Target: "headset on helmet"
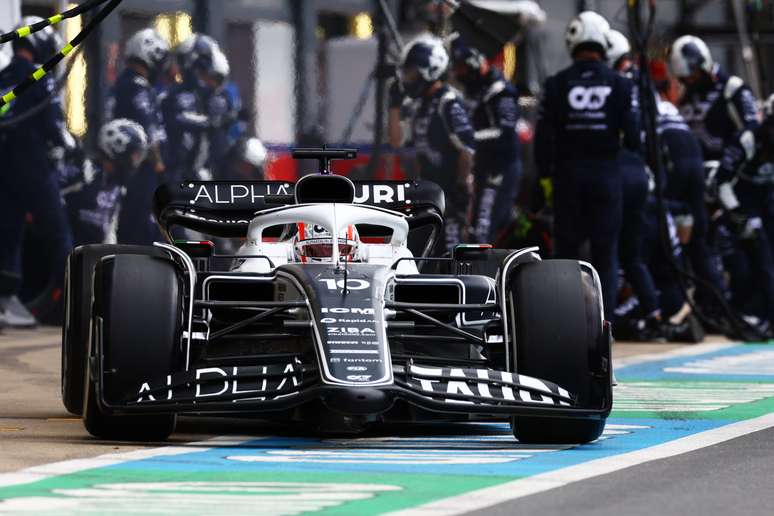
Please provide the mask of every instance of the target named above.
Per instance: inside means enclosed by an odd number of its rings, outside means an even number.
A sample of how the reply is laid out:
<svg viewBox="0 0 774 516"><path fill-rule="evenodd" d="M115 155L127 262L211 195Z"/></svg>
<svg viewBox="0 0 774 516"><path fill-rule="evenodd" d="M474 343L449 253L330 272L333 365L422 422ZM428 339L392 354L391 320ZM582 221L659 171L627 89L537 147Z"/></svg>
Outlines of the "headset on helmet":
<svg viewBox="0 0 774 516"><path fill-rule="evenodd" d="M705 42L699 38L691 35L686 35L677 39L672 46L670 58L670 66L674 75L679 78L684 78L692 75L696 70L702 70L711 74L714 64L709 48Z"/></svg>
<svg viewBox="0 0 774 516"><path fill-rule="evenodd" d="M608 34L610 27L606 19L597 13L592 11L584 11L579 14L570 21L566 29L565 36L566 45L571 55L575 53L579 46L589 46L601 52L605 58L609 47Z"/></svg>
<svg viewBox="0 0 774 516"><path fill-rule="evenodd" d="M223 81L230 75L230 65L227 57L219 48L215 48L212 55L211 66L207 72Z"/></svg>
<svg viewBox="0 0 774 516"><path fill-rule="evenodd" d="M303 261L316 261L329 262L332 258L333 247L334 243L331 233L326 229L318 225L299 223L297 227L297 233L294 238L294 249L298 257ZM354 225L349 225L339 233L338 242L339 255L343 260L352 261L356 257L360 242L359 233Z"/></svg>
<svg viewBox="0 0 774 516"><path fill-rule="evenodd" d="M169 56L170 48L166 40L155 30L150 28L146 28L137 32L127 40L125 48L125 56L127 60L135 60L144 64L152 72L158 72L163 66Z"/></svg>
<svg viewBox="0 0 774 516"><path fill-rule="evenodd" d="M622 58L628 56L631 52L631 47L628 39L622 32L615 30L610 30L608 34L608 42L609 44L607 54L608 63L612 66L615 67Z"/></svg>
<svg viewBox="0 0 774 516"><path fill-rule="evenodd" d="M423 37L408 45L402 59L401 70L401 78L405 91L410 97L417 98L424 94L428 87L433 83L443 78L448 69L449 61L449 56L441 40L434 37ZM410 79L405 76L416 69L416 78Z"/></svg>
<svg viewBox="0 0 774 516"><path fill-rule="evenodd" d="M145 159L149 145L147 136L142 126L135 122L127 119L115 119L104 125L99 132L98 141L99 148L106 158L116 163L119 167L123 166L131 170L136 169Z"/></svg>
<svg viewBox="0 0 774 516"><path fill-rule="evenodd" d="M41 30L30 34L26 37L13 40L13 50L24 48L32 52L34 62L39 64L45 62L56 54L60 50L63 45L62 40L57 31L50 26ZM16 29L43 21L43 18L36 16L27 16L22 19Z"/></svg>
<svg viewBox="0 0 774 516"><path fill-rule="evenodd" d="M772 94L764 101L763 106L763 113L766 118L774 116L774 94Z"/></svg>

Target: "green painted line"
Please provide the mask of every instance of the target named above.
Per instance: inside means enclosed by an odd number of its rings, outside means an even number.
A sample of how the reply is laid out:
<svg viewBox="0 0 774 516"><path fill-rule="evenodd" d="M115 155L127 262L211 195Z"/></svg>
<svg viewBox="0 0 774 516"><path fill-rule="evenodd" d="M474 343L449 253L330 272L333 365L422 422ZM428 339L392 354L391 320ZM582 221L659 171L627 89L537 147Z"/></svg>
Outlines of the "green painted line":
<svg viewBox="0 0 774 516"><path fill-rule="evenodd" d="M141 483L157 483L204 482L208 483L227 482L236 482L344 484L367 484L397 487L401 489L377 492L366 498L350 501L314 513L322 515L358 516L377 514L409 508L439 499L464 493L468 491L497 485L515 479L511 477L489 476L466 476L450 477L439 475L380 473L369 473L358 478L349 473L264 471L254 472L238 470L222 473L174 471L164 471L149 469L130 469L109 467L84 471L52 478L29 484L0 489L0 500L7 499L29 497L68 498L68 490L76 497L75 491L114 484ZM193 495L190 491L179 492L180 498ZM165 494L175 495L175 491L164 490ZM264 501L266 493L261 493L260 501ZM217 491L208 491L208 494L219 494ZM230 491L221 494L236 494ZM270 501L270 492L266 498ZM169 503L174 507L174 500Z"/></svg>
<svg viewBox="0 0 774 516"><path fill-rule="evenodd" d="M690 412L692 411L661 411L643 410L629 411L613 410L611 417L643 419L686 420L731 420L738 421L755 418L769 413L774 412L774 397L770 397L759 400L732 405L726 408L715 410Z"/></svg>

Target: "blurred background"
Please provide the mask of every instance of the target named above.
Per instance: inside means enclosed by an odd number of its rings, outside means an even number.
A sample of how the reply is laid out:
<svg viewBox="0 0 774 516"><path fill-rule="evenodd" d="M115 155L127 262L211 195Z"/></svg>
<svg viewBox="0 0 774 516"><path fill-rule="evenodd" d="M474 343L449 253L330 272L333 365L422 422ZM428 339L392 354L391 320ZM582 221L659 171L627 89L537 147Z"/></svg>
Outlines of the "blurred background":
<svg viewBox="0 0 774 516"><path fill-rule="evenodd" d="M105 121L103 108L122 64L122 49L126 39L142 27L155 27L173 47L195 31L209 34L219 41L231 62L231 79L241 91L249 135L259 137L271 151L272 162L267 168L268 178L295 178L295 166L285 153L288 147L299 144L336 143L356 144L363 155L359 163L363 165L375 140L375 121L379 115L374 103L377 88L369 80L377 60L379 26L378 1L362 0L128 0L102 24L79 55L63 91L68 127L73 134L84 139L87 148L94 146L95 130ZM742 76L759 95L773 90L774 3L767 0L659 0L656 33L652 54L664 56L675 35L690 33L706 39L715 57L730 73ZM562 39L567 22L575 13L589 8L607 16L613 27L626 32L625 2L621 0L484 0L471 2L509 15L530 4L538 4L540 13L528 7L529 17L522 16L522 29L514 43L507 45L497 62L507 77L519 87L524 111L522 141L529 144L533 101L544 79L570 62ZM442 21L438 1L410 0L389 0L385 2L404 38ZM0 4L0 30L10 30L22 16L35 15L46 17L74 5L66 0L3 0ZM73 37L84 22L78 17L63 24L63 37ZM742 55L740 31L751 36L756 55ZM381 166L370 170L372 174L391 174Z"/></svg>

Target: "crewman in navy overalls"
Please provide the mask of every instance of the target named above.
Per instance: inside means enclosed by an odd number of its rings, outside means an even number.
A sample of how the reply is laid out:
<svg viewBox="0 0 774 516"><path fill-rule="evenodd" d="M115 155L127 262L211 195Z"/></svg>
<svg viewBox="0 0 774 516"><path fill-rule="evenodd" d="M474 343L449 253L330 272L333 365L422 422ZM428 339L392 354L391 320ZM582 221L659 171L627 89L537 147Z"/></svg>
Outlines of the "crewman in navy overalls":
<svg viewBox="0 0 774 516"><path fill-rule="evenodd" d="M517 127L519 116L518 93L515 87L503 77L499 71L491 66L480 52L466 44L458 35L452 42L452 60L455 79L463 85L467 99L472 106L472 120L477 151L474 165L476 193L473 221L473 239L482 243L494 243L511 222L514 204L518 195L522 168Z"/></svg>
<svg viewBox="0 0 774 516"><path fill-rule="evenodd" d="M687 35L677 39L672 46L670 60L672 72L686 88L678 104L680 112L699 139L705 160L717 160L717 166L709 171L707 179L710 192L724 211L729 224L739 241L744 246L756 271L755 290L763 295L763 308L759 315L774 323L774 260L771 244L762 228L763 209L758 199L761 187L737 174L755 157L757 131L760 124L757 111L757 100L750 89L741 78L725 74L713 59L705 42L695 36ZM732 292L734 289L734 270L729 270L732 277ZM737 291L733 294L738 298L747 295Z"/></svg>
<svg viewBox="0 0 774 516"><path fill-rule="evenodd" d="M657 340L663 338L660 304L654 280L646 262L643 245L644 241L645 210L649 195L651 181L641 154L622 148L619 155L619 163L622 180L623 210L622 227L619 244L619 257L621 261L621 267L634 293L638 297L641 318L638 324L636 340L641 341ZM631 49L628 39L620 31L611 30L608 36L610 45L607 52L608 62L614 69L632 81L634 90L638 96L639 71L631 59Z"/></svg>
<svg viewBox="0 0 774 516"><path fill-rule="evenodd" d="M228 60L215 40L206 35L194 34L176 49L178 62L183 78L183 82L171 88L162 102L161 108L168 136L167 151L165 155L170 182L184 179L208 179L206 170L211 175L217 166L212 159L216 154L211 147L220 139L214 136L213 131L227 130L234 118L227 98L223 96L223 88L230 71Z"/></svg>
<svg viewBox="0 0 774 516"><path fill-rule="evenodd" d="M49 156L49 150L69 146L71 138L65 129L64 116L53 73L49 73L33 84L27 91L11 102L10 107L0 118L13 125L0 128L0 155L4 156L0 170L0 294L0 315L9 326L27 327L36 325L35 319L21 303L16 295L21 284L21 254L26 215L30 214L44 236L54 277L63 277L65 260L72 247L71 235L59 190L58 172ZM4 94L30 76L39 66L57 53L63 45L56 32L49 27L13 42L14 56L10 64L0 72L0 90ZM23 18L20 26L27 26L43 20L38 17ZM15 118L29 116L14 123Z"/></svg>
<svg viewBox="0 0 774 516"><path fill-rule="evenodd" d="M116 230L125 188L145 161L150 143L142 126L135 122L127 119L117 119L109 122L100 129L98 137L99 156L97 160L86 160L79 167L70 167L62 178L62 196L65 202L75 245L106 243L116 243Z"/></svg>
<svg viewBox="0 0 774 516"><path fill-rule="evenodd" d="M409 97L417 100L417 105L410 121L409 145L413 147L417 160L419 177L438 183L445 192L446 201L443 250L451 250L456 244L467 242L473 201L473 163L475 151L475 144L473 127L460 97L445 81L450 58L441 40L433 37L424 37L409 45L402 62L401 75L403 90Z"/></svg>
<svg viewBox="0 0 774 516"><path fill-rule="evenodd" d="M163 172L165 168L161 155L161 148L165 144L166 136L160 113L160 108L156 90L156 83L169 58L169 45L155 30L149 28L137 32L127 41L125 51L126 67L117 80L108 103L108 119L126 119L134 121L143 128L148 138L150 146L149 159L132 178L127 188L127 194L122 206L122 212L118 229L118 239L120 243L149 245L156 237L155 223L152 218L152 198L158 184L164 180Z"/></svg>
<svg viewBox="0 0 774 516"><path fill-rule="evenodd" d="M616 304L618 280L618 243L622 220L622 180L617 158L622 144L633 152L640 148L638 104L634 98L631 81L612 70L605 64L609 26L606 20L594 12L586 11L571 20L566 30L566 42L574 63L546 81L537 124L535 148L538 171L542 177L552 177L554 182L555 234L555 253L557 258L580 259L580 247L586 240L590 242L591 262L599 273L602 284L606 318L610 321Z"/></svg>

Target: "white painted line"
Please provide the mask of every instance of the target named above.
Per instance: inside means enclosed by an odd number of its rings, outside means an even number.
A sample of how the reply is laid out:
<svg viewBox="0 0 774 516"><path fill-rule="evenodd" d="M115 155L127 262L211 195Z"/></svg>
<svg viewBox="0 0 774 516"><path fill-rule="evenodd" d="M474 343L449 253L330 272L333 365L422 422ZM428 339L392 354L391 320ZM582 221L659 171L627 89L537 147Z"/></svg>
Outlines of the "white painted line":
<svg viewBox="0 0 774 516"><path fill-rule="evenodd" d="M509 482L429 503L410 509L389 513L392 516L442 516L457 515L476 510L481 510L502 503L567 485L576 482L611 473L645 463L684 454L731 440L752 433L774 427L774 412L757 418L731 424L644 449L591 461L522 479Z"/></svg>
<svg viewBox="0 0 774 516"><path fill-rule="evenodd" d="M216 447L237 446L251 440L261 439L259 437L237 436L220 436L207 440L188 443L178 446L171 446L100 455L92 458L76 459L30 467L16 472L0 474L0 487L5 487L35 482L56 476L69 474L90 469L115 465L132 461L164 456L171 456L209 450Z"/></svg>

